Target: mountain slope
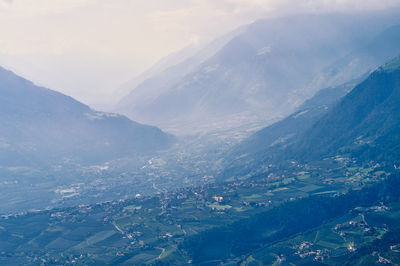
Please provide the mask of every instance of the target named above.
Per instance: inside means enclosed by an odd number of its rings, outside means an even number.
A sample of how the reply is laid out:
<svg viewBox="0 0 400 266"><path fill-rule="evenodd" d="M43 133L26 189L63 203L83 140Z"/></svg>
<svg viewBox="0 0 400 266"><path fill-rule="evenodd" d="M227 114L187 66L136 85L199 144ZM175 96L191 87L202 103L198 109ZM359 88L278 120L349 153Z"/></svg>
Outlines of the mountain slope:
<svg viewBox="0 0 400 266"><path fill-rule="evenodd" d="M284 119L255 133L235 148L235 154L242 155L245 153L253 153L260 152L280 143L283 143L299 135L308 129L330 109L334 103L335 103L342 97L348 93L357 83L353 81L337 87L327 88L320 91L313 97L300 106L297 111Z"/></svg>
<svg viewBox="0 0 400 266"><path fill-rule="evenodd" d="M364 15L348 15L334 14L321 16L315 15L302 15L271 20L262 20L249 25L244 32L231 40L216 54L181 79L178 83L171 85L144 104L126 103L129 109L125 109L124 113L135 119L160 126L182 135L184 126L190 124L193 132L204 124L213 129L218 126L227 128L241 125L252 120L263 121L287 115L318 90L334 83L330 78L336 79L336 73L324 73L320 71L336 63L337 59L344 57L359 49L374 36L393 23L399 17L392 14L381 13ZM372 68L377 66L366 65ZM151 85L147 88L151 91Z"/></svg>
<svg viewBox="0 0 400 266"><path fill-rule="evenodd" d="M390 60L394 57L400 54L400 46L397 44L400 43L400 25L394 25L384 30L376 36L369 42L365 45L353 51L349 54L338 60L330 66L322 71L322 73L315 78L311 86L318 86L318 83L326 84L330 86L334 86L345 82L372 70Z"/></svg>
<svg viewBox="0 0 400 266"><path fill-rule="evenodd" d="M291 148L291 151L297 153L297 157L308 158L312 158L330 155L340 152L350 153L359 158L366 158L393 163L399 163L400 127L400 58L397 58L373 72L367 79L356 87L333 109L307 131L302 139Z"/></svg>
<svg viewBox="0 0 400 266"><path fill-rule="evenodd" d="M128 92L126 96L121 98L115 107L115 111L129 114L131 117L135 117L140 120L146 121L146 118L136 114L142 112L140 111L157 98L179 82L184 76L195 70L202 63L211 57L221 49L224 45L241 32L241 28L238 29L218 38L204 47L197 48L191 46L187 47L176 53L162 59L151 68L139 76L122 85L119 90Z"/></svg>
<svg viewBox="0 0 400 266"><path fill-rule="evenodd" d="M322 90L306 103L298 111L284 119L256 133L232 149L225 159L225 168L219 177L222 179L233 176L244 176L261 172L270 163L280 163L286 160L296 160L302 162L317 160L331 156L346 154L363 162L374 160L385 164L390 167L394 165L399 165L400 121L400 57L391 61L370 74L365 80L354 87L352 83L339 87ZM355 88L338 102L340 94L344 95L351 87ZM324 97L331 91L335 93L329 97Z"/></svg>
<svg viewBox="0 0 400 266"><path fill-rule="evenodd" d="M362 80L367 77L363 77L336 87L327 88L321 90L303 104L293 113L282 120L277 122L258 131L229 150L225 155L225 168L220 178L234 176L246 175L258 168L268 158L274 154L282 152L282 148L294 143L310 128L320 119L344 96L350 91Z"/></svg>
<svg viewBox="0 0 400 266"><path fill-rule="evenodd" d="M157 128L138 124L121 115L98 112L91 109L87 106L65 95L45 88L40 87L0 67L0 160L2 165L51 164L52 162L72 159L81 162L92 162L106 160L122 156L144 154L168 147L172 140L171 136L167 135Z"/></svg>
<svg viewBox="0 0 400 266"><path fill-rule="evenodd" d="M338 61L328 72L336 73L328 83L333 84L356 75L363 74L362 77L338 86L334 85L330 88L321 90L312 98L308 100L293 113L284 119L269 126L257 132L230 150L230 151L225 159L228 165L227 173L231 174L235 172L248 174L252 167L256 168L262 161L269 160L274 156L282 155L282 150L299 140L303 134L328 112L332 107L332 105L360 82L368 77L369 74L360 73L363 69L368 72L374 65L379 65L379 62L393 58L392 54L396 55L400 54L400 25L389 27L363 46L360 51L356 50ZM302 149L299 148L291 154L299 153L304 154ZM318 76L323 79L325 72ZM343 69L335 69L343 66Z"/></svg>

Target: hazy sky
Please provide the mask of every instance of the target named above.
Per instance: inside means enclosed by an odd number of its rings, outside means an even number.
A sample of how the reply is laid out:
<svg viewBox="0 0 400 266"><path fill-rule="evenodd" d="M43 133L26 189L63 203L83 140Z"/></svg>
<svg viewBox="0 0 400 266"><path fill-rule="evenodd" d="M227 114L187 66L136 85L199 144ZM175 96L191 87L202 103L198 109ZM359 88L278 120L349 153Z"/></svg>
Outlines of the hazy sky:
<svg viewBox="0 0 400 266"><path fill-rule="evenodd" d="M115 89L121 84L145 70L161 58L190 44L206 43L216 37L259 18L277 15L297 11L325 12L334 10L345 11L386 8L399 4L400 0L0 0L0 65L13 70L38 84L63 92L89 104L96 105L107 102Z"/></svg>

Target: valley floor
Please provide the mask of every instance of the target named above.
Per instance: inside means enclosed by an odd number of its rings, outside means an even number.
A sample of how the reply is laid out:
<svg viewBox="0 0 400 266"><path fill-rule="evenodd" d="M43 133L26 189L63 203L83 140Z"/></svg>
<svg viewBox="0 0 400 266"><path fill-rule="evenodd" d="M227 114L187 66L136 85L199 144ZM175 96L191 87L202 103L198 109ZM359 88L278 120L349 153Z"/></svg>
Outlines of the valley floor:
<svg viewBox="0 0 400 266"><path fill-rule="evenodd" d="M229 264L258 265L262 264L291 263L295 264L320 263L331 265L352 259L364 262L388 261L396 263L400 257L397 252L399 243L392 239L400 224L398 190L392 191L389 182L398 182L398 176L376 164L362 166L344 157L334 157L311 164L303 165L292 162L283 167L270 165L269 169L257 176L233 178L222 183L206 184L189 188L184 188L171 192L159 192L154 196L75 207L56 209L19 215L3 215L0 220L0 262L7 264L82 265L121 264L125 265L148 264L199 264L204 265Z"/></svg>

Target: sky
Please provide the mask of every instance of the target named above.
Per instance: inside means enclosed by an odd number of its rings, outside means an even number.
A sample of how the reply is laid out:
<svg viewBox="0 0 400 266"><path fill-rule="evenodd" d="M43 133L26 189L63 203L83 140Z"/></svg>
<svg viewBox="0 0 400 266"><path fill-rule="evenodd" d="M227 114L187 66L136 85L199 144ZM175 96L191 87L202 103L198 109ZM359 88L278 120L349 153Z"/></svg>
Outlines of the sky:
<svg viewBox="0 0 400 266"><path fill-rule="evenodd" d="M217 37L258 19L298 12L329 12L333 11L348 12L359 10L369 10L389 8L400 4L400 0L0 0L0 65L9 69L40 85L62 92L92 106L100 106L108 104L115 100L118 89L122 84L143 72L162 58L189 45L201 47Z"/></svg>

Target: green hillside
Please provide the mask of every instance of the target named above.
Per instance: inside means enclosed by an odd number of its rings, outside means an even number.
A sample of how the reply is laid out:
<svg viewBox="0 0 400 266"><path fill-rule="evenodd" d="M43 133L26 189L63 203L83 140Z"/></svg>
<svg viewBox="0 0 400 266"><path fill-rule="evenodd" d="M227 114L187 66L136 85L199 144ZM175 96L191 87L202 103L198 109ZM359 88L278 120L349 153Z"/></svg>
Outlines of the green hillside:
<svg viewBox="0 0 400 266"><path fill-rule="evenodd" d="M298 158L309 159L341 153L347 153L360 159L374 159L390 164L399 162L400 129L400 59L397 58L374 71L367 79L356 87L337 105L327 114L311 127L297 143L288 150Z"/></svg>

